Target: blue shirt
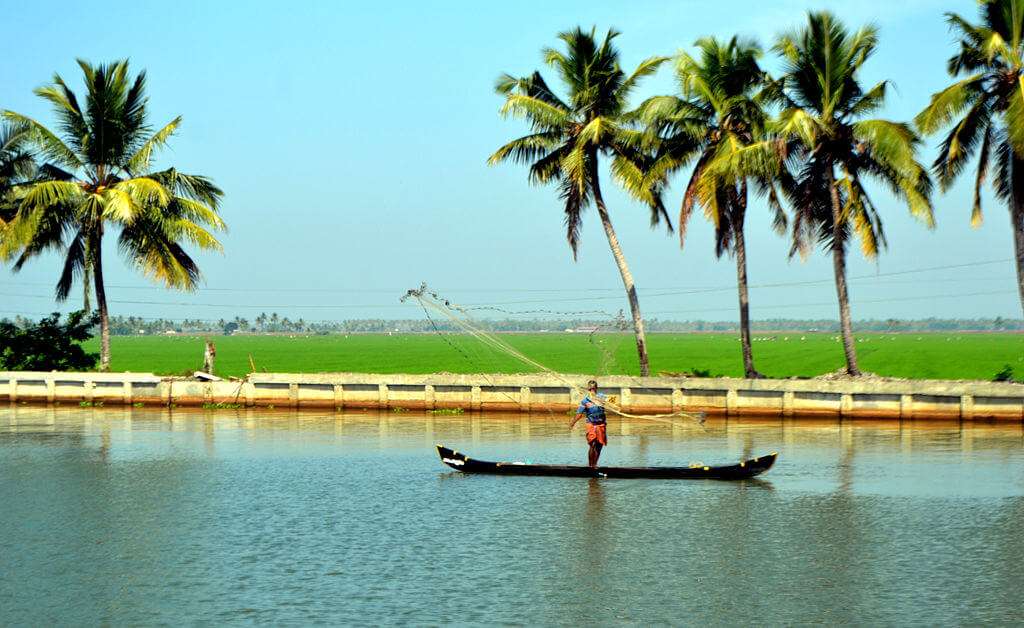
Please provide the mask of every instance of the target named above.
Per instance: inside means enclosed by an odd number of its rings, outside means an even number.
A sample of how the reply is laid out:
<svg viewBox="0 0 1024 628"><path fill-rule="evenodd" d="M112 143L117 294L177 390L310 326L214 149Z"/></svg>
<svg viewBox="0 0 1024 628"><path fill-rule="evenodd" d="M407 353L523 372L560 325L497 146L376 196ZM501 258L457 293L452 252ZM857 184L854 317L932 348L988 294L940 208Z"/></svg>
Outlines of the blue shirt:
<svg viewBox="0 0 1024 628"><path fill-rule="evenodd" d="M600 425L606 423L606 417L603 405L599 405L588 395L581 400L577 413L586 415L586 421L591 424ZM607 396L599 392L596 396L597 400L603 404Z"/></svg>

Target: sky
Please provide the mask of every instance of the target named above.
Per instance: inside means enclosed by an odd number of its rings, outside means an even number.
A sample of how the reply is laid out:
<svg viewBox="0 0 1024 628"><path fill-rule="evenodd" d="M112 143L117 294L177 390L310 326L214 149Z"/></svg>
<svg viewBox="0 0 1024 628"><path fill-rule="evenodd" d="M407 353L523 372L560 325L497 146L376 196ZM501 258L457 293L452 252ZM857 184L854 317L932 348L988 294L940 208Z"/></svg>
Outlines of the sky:
<svg viewBox="0 0 1024 628"><path fill-rule="evenodd" d="M824 0L625 2L247 2L134 2L97 12L87 3L5 0L0 106L52 124L52 112L32 91L59 73L77 90L84 90L75 57L98 63L128 57L134 70L147 70L151 121L158 127L180 114L185 121L157 165L210 176L225 190L223 252L197 254L205 279L197 293L173 292L154 285L118 257L114 238L107 237L104 266L112 314L175 318L254 318L262 311L311 321L356 318L417 318L416 306L398 303L403 292L424 282L455 302L519 311L565 312L626 309L621 282L595 211L586 213L579 258L574 262L566 241L557 189L529 185L524 167L513 164L487 166L486 159L498 146L528 131L521 121L501 118L493 81L503 72L521 75L539 69L554 82L539 52L558 43L557 34L578 25L622 31L618 43L627 72L645 57L688 51L699 36L756 37L767 50L776 36L804 24L806 10L830 9L853 28L871 22L880 28L880 48L863 70L862 83L894 82L883 117L907 122L950 80L943 68L954 47L942 15L949 10L974 19L974 0L922 0L835 2ZM936 229L929 230L880 189L873 197L883 216L890 247L872 262L851 248L849 271L853 318L1019 317L1008 211L986 192L984 226L974 230L969 224L973 177L970 173L948 193L935 195ZM616 188L607 175L603 185L615 227L639 289L644 317L677 320L736 320L736 266L730 258L715 259L711 226L699 213L692 217L684 250L666 230L649 228L649 211ZM773 234L765 203L755 199L748 210L747 235L752 318L837 318L831 261L821 253L790 260L788 239ZM47 254L15 273L0 267L0 316L36 315L80 306L77 294L61 307L52 299L61 259ZM666 67L638 88L634 101L677 90ZM678 174L665 200L676 213L688 170ZM938 138L929 138L920 159L930 164ZM770 51L761 61L769 71L779 67Z"/></svg>

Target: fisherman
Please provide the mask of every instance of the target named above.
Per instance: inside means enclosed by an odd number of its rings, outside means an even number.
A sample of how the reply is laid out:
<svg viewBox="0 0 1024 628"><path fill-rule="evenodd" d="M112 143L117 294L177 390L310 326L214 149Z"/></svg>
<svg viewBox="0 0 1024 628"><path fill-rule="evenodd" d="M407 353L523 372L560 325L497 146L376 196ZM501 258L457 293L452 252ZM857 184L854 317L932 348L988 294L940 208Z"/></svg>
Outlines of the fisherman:
<svg viewBox="0 0 1024 628"><path fill-rule="evenodd" d="M588 393L581 401L576 415L569 424L570 431L580 419L585 417L587 424L587 442L589 447L588 460L590 468L596 467L603 447L607 445L606 416L604 407L606 400L606 395L598 392L598 384L594 379L587 382Z"/></svg>

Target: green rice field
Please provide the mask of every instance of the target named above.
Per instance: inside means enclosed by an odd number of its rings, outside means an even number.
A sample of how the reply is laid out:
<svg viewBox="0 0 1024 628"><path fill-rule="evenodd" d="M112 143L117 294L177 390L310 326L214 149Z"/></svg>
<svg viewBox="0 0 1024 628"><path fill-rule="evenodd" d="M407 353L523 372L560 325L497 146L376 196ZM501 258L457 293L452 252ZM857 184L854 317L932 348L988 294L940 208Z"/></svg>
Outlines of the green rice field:
<svg viewBox="0 0 1024 628"><path fill-rule="evenodd" d="M258 371L276 372L467 373L519 373L537 370L468 336L441 336L433 334L357 334L320 336L209 336L217 348L216 372L221 376L243 376L250 371L250 356ZM1012 366L1018 379L1024 378L1024 334L1000 333L866 333L857 335L857 348L862 370L889 377L990 380L1006 365ZM561 372L600 375L639 373L633 336L621 334L590 337L582 334L532 333L528 334L502 334L497 337L548 368ZM816 376L836 370L844 365L841 343L834 334L808 333L757 334L753 345L756 367L769 377ZM742 376L742 365L738 336L729 334L650 334L648 338L653 374L707 370L711 375ZM202 367L204 336L177 336L159 337L112 337L112 370L184 375ZM98 339L86 343L89 350L98 352Z"/></svg>

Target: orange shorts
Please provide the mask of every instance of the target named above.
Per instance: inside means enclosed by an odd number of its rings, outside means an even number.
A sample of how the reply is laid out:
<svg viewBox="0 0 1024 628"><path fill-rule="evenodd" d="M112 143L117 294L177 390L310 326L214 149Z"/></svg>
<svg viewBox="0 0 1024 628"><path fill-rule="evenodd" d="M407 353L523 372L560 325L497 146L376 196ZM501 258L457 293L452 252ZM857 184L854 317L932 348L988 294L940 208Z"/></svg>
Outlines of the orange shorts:
<svg viewBox="0 0 1024 628"><path fill-rule="evenodd" d="M595 425L588 423L587 426L587 441L588 445L592 444L596 442L603 446L607 446L608 443L606 429L606 424Z"/></svg>

